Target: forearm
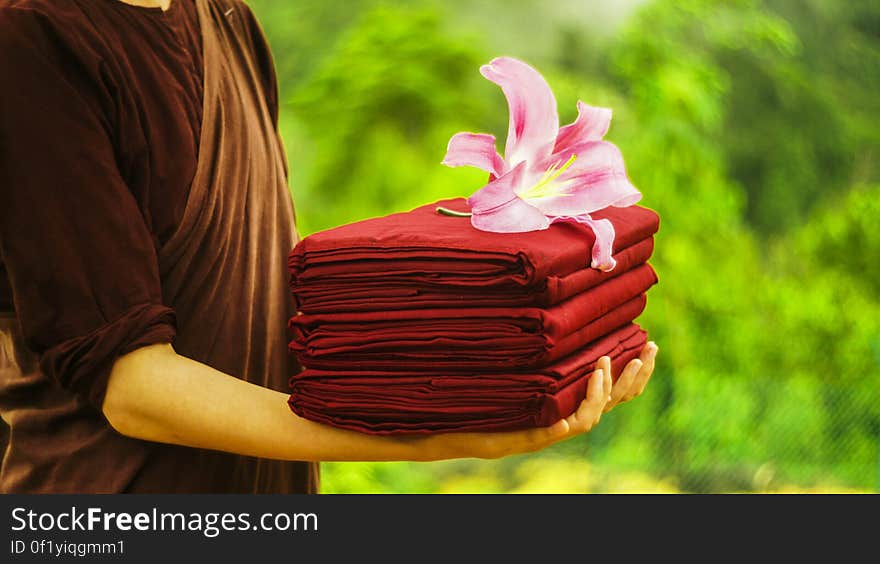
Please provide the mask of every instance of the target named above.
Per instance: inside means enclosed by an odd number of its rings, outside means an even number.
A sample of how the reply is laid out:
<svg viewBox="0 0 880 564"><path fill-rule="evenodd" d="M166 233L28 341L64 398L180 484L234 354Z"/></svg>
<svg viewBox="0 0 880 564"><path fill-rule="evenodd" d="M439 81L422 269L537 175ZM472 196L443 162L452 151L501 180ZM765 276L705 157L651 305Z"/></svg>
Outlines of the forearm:
<svg viewBox="0 0 880 564"><path fill-rule="evenodd" d="M119 359L113 367L103 407L104 413L111 425L122 434L145 440L211 449L272 459L324 461L360 460L429 460L447 457L430 438L398 438L374 436L339 429L309 421L294 414L288 407L286 394L249 383L177 354L170 345L156 345L137 350Z"/></svg>

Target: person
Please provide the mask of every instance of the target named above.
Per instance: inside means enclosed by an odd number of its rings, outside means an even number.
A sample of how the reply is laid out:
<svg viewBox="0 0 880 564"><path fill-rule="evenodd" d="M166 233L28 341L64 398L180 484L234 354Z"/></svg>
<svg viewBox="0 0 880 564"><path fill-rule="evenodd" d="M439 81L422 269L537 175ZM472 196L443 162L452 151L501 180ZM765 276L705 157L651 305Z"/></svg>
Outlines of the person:
<svg viewBox="0 0 880 564"><path fill-rule="evenodd" d="M317 492L319 461L423 461L465 457L492 458L539 449L590 430L609 409L640 394L652 373L657 347L652 343L624 369L613 386L609 359L603 357L577 412L549 427L502 433L451 433L405 438L371 436L300 419L287 407L287 380L297 369L285 346L286 321L293 312L284 263L297 238L283 146L278 130L278 86L269 46L253 13L241 0L0 0L0 309L0 413L8 426L0 482L2 492L162 493L192 492L285 493Z"/></svg>

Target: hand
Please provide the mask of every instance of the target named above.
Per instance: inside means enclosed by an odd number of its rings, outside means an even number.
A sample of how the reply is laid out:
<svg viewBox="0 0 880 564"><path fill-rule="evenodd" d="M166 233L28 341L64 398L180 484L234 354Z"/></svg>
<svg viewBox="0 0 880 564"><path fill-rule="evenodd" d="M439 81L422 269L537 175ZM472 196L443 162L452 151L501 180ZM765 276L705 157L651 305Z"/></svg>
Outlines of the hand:
<svg viewBox="0 0 880 564"><path fill-rule="evenodd" d="M658 349L656 343L648 342L641 352L640 357L629 362L623 370L620 376L613 385L610 398L602 412L607 413L617 405L631 400L642 394L653 372L655 364L655 359ZM607 372L611 372L610 358L606 356L600 359L597 366Z"/></svg>
<svg viewBox="0 0 880 564"><path fill-rule="evenodd" d="M468 457L493 459L515 454L537 451L556 443L590 431L600 420L602 415L618 404L633 399L642 393L653 371L657 345L650 341L644 348L639 358L629 362L613 386L610 357L601 357L594 373L589 379L586 397L574 413L550 426L519 431L491 433L452 433L435 435L427 438L430 443L431 459L442 459Z"/></svg>

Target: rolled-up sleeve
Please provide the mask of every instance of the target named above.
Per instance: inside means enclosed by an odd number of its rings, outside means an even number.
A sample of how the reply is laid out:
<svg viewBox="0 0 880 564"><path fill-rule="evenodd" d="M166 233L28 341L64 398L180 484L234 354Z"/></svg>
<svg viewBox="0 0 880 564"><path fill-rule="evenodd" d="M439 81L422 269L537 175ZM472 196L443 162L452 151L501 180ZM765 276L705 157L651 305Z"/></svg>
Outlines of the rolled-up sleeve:
<svg viewBox="0 0 880 564"><path fill-rule="evenodd" d="M40 358L41 370L100 409L113 363L120 356L141 346L172 341L175 334L174 310L163 304L155 244L146 219L117 168L107 91L69 49L59 46L40 18L23 10L1 9L0 14L0 192L0 252L11 284L14 305L26 343Z"/></svg>

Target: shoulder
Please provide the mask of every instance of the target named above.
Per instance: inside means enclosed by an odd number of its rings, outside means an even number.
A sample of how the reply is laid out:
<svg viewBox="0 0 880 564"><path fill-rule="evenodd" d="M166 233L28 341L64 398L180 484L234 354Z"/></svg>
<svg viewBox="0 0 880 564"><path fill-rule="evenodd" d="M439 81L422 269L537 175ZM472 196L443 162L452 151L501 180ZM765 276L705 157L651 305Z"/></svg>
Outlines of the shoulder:
<svg viewBox="0 0 880 564"><path fill-rule="evenodd" d="M75 0L68 0L61 2L53 0L0 0L0 37L14 36L19 37L27 33L31 38L58 37L81 34L87 29L94 31L91 19L81 3Z"/></svg>
<svg viewBox="0 0 880 564"><path fill-rule="evenodd" d="M94 23L94 19L88 11L89 2L82 3L78 0L0 0L0 51L6 56L16 56L28 59L40 58L59 61L69 67L72 59L86 60L98 58L103 40Z"/></svg>
<svg viewBox="0 0 880 564"><path fill-rule="evenodd" d="M255 14L249 5L243 0L207 0L207 2L214 5L217 11L221 12L228 18L234 21L234 25L258 48L265 48L266 44L262 29Z"/></svg>
<svg viewBox="0 0 880 564"><path fill-rule="evenodd" d="M207 0L207 2L216 6L222 10L223 12L228 14L233 12L249 18L253 17L253 13L248 3L244 0Z"/></svg>
<svg viewBox="0 0 880 564"><path fill-rule="evenodd" d="M100 2L92 0L0 0L0 84L17 85L15 96L9 91L0 104L0 113L7 114L4 123L9 122L9 112L20 112L25 107L32 112L47 111L62 112L73 107L83 108L105 120L112 109L111 89L115 87L115 80L107 70L108 51L107 40L95 27L93 14L88 11L89 7L100 8ZM53 101L50 107L45 107L49 100Z"/></svg>
<svg viewBox="0 0 880 564"><path fill-rule="evenodd" d="M233 19L230 23L236 30L237 39L244 44L251 60L258 72L273 118L277 120L277 106L278 88L276 71L269 43L255 13L244 0L205 0L215 7L216 11L224 14L228 18Z"/></svg>
<svg viewBox="0 0 880 564"><path fill-rule="evenodd" d="M247 50L259 60L266 59L271 59L268 42L254 12L247 3L242 0L204 0L213 16L214 24L218 26L232 32L232 40L244 45Z"/></svg>
<svg viewBox="0 0 880 564"><path fill-rule="evenodd" d="M8 49L13 49L16 53L24 48L39 49L45 46L57 32L58 26L50 6L45 6L45 0L0 0L0 45L5 53L9 53Z"/></svg>

